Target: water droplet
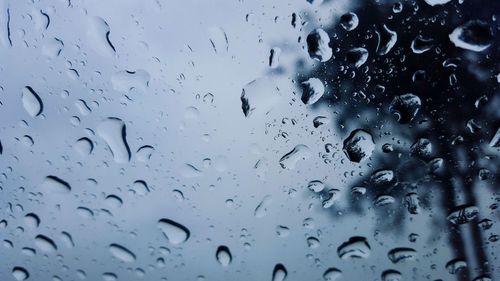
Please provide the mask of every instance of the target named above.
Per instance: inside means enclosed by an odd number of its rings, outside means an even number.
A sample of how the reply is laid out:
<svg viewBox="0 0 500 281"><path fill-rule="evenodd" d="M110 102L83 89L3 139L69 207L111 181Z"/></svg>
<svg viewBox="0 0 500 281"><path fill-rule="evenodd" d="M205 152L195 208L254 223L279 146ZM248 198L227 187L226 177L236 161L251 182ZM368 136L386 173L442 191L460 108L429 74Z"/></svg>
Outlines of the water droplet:
<svg viewBox="0 0 500 281"><path fill-rule="evenodd" d="M137 89L143 91L149 86L150 75L147 71L140 69L133 71L126 70L117 72L112 75L111 82L114 90L122 92L132 91L130 90Z"/></svg>
<svg viewBox="0 0 500 281"><path fill-rule="evenodd" d="M116 274L108 272L102 274L103 281L116 281L118 280L118 276Z"/></svg>
<svg viewBox="0 0 500 281"><path fill-rule="evenodd" d="M208 29L208 32L211 44L215 53L218 54L225 54L228 52L229 44L228 38L225 32L222 28L218 27L212 27Z"/></svg>
<svg viewBox="0 0 500 281"><path fill-rule="evenodd" d="M72 236L67 232L63 231L62 233L61 231L61 240L62 240L64 245L68 248L73 248L75 245Z"/></svg>
<svg viewBox="0 0 500 281"><path fill-rule="evenodd" d="M264 217L267 213L267 209L272 201L272 198L268 195L267 194L257 206L254 211L254 215L256 218L260 218Z"/></svg>
<svg viewBox="0 0 500 281"><path fill-rule="evenodd" d="M340 17L340 25L347 31L351 31L355 29L359 24L359 20L358 16L354 13L353 12L349 12L344 14Z"/></svg>
<svg viewBox="0 0 500 281"><path fill-rule="evenodd" d="M71 191L71 187L68 183L61 179L55 176L49 175L44 180L40 186L42 190L52 193L68 193Z"/></svg>
<svg viewBox="0 0 500 281"><path fill-rule="evenodd" d="M287 227L282 225L278 225L276 228L276 232L279 237L284 238L288 237L290 233L290 229Z"/></svg>
<svg viewBox="0 0 500 281"><path fill-rule="evenodd" d="M84 137L77 140L73 147L79 154L84 155L88 155L92 153L93 149L94 146L92 142L89 138Z"/></svg>
<svg viewBox="0 0 500 281"><path fill-rule="evenodd" d="M346 155L350 161L358 163L370 157L372 153L375 148L375 143L374 143L372 135L368 132L362 129L357 129L352 131L348 137L344 140L343 145L343 150Z"/></svg>
<svg viewBox="0 0 500 281"><path fill-rule="evenodd" d="M96 17L90 17L88 21L87 35L89 44L95 51L101 55L105 56L109 56L115 54L115 48L110 39L110 28L107 22L103 19L99 17L95 16Z"/></svg>
<svg viewBox="0 0 500 281"><path fill-rule="evenodd" d="M382 277L382 281L401 281L402 279L402 274L398 271L390 269L391 270L385 270L382 274L381 279Z"/></svg>
<svg viewBox="0 0 500 281"><path fill-rule="evenodd" d="M480 52L485 50L490 47L493 39L493 35L490 26L485 22L478 20L472 20L454 29L452 33L449 36L450 41L457 47L468 50L476 52Z"/></svg>
<svg viewBox="0 0 500 281"><path fill-rule="evenodd" d="M222 245L217 248L216 254L216 258L219 263L223 266L225 267L229 265L230 264L232 260L232 256L228 247Z"/></svg>
<svg viewBox="0 0 500 281"><path fill-rule="evenodd" d="M349 64L353 65L357 68L358 68L366 62L368 58L369 54L368 50L367 49L358 47L359 48L353 48L346 52L346 60Z"/></svg>
<svg viewBox="0 0 500 281"><path fill-rule="evenodd" d="M467 262L461 259L455 259L448 262L445 267L450 274L456 274L463 269L465 269L467 266Z"/></svg>
<svg viewBox="0 0 500 281"><path fill-rule="evenodd" d="M432 153L432 144L429 139L425 138L419 138L410 148L411 153L412 153L417 156L424 160L430 158L430 157Z"/></svg>
<svg viewBox="0 0 500 281"><path fill-rule="evenodd" d="M188 240L190 236L190 231L184 226L176 222L169 219L163 218L158 221L158 226L171 244L176 245L180 244Z"/></svg>
<svg viewBox="0 0 500 281"><path fill-rule="evenodd" d="M12 274L14 278L18 281L22 281L27 280L30 276L29 272L25 269L26 268L15 266L12 270Z"/></svg>
<svg viewBox="0 0 500 281"><path fill-rule="evenodd" d="M120 163L125 163L130 160L131 154L126 138L126 128L125 124L120 118L110 117L105 120L101 122L97 128L97 133L100 137L104 139L112 153L115 162Z"/></svg>
<svg viewBox="0 0 500 281"><path fill-rule="evenodd" d="M286 268L281 264L276 264L273 270L272 279L272 281L284 281L286 278L288 273Z"/></svg>
<svg viewBox="0 0 500 281"><path fill-rule="evenodd" d="M313 59L323 62L327 61L331 58L333 54L332 50L329 45L330 39L327 33L322 29L315 29L308 35L306 40L307 42L309 56Z"/></svg>
<svg viewBox="0 0 500 281"><path fill-rule="evenodd" d="M24 220L26 224L29 228L36 228L38 227L40 223L40 219L39 218L36 214L32 213L29 213L25 215Z"/></svg>
<svg viewBox="0 0 500 281"><path fill-rule="evenodd" d="M397 264L408 261L413 260L415 260L417 256L417 251L411 248L406 248L402 247L400 248L395 248L389 251L388 253L388 257L391 262L395 264Z"/></svg>
<svg viewBox="0 0 500 281"><path fill-rule="evenodd" d="M298 161L302 159L302 160L306 160L310 157L312 153L310 148L308 146L301 144L299 144L295 146L293 150L284 155L279 161L280 164L283 169L287 169L291 170L295 169L295 167Z"/></svg>
<svg viewBox="0 0 500 281"><path fill-rule="evenodd" d="M57 247L53 240L43 235L37 235L35 238L35 246L41 250L48 253L57 251Z"/></svg>
<svg viewBox="0 0 500 281"><path fill-rule="evenodd" d="M271 49L269 59L269 67L272 68L277 68L279 65L279 58L281 54L281 50L279 47L275 47Z"/></svg>
<svg viewBox="0 0 500 281"><path fill-rule="evenodd" d="M325 186L323 182L318 180L314 180L309 182L307 187L312 191L314 192L318 192L322 191L325 187Z"/></svg>
<svg viewBox="0 0 500 281"><path fill-rule="evenodd" d="M22 93L22 100L23 106L26 111L30 116L35 117L41 114L43 110L43 104L42 100L39 96L30 86L27 86L23 88Z"/></svg>
<svg viewBox="0 0 500 281"><path fill-rule="evenodd" d="M431 49L434 45L434 40L431 38L425 38L421 35L419 35L412 41L411 46L411 48L414 54L421 54Z"/></svg>
<svg viewBox="0 0 500 281"><path fill-rule="evenodd" d="M419 97L415 95L411 94L403 94L405 95L395 96L390 105L389 109L391 113L396 115L398 122L403 124L410 123L415 117L420 109L421 105L421 101Z"/></svg>
<svg viewBox="0 0 500 281"><path fill-rule="evenodd" d="M149 161L151 157L155 150L152 146L146 145L139 148L136 153L136 157L138 161L145 162Z"/></svg>
<svg viewBox="0 0 500 281"><path fill-rule="evenodd" d="M396 32L391 30L384 24L376 30L376 33L378 37L378 42L376 50L377 55L385 55L393 48L397 41L397 34Z"/></svg>
<svg viewBox="0 0 500 281"><path fill-rule="evenodd" d="M314 249L319 247L320 245L320 241L315 237L308 237L306 241L307 241L307 244L309 248Z"/></svg>
<svg viewBox="0 0 500 281"><path fill-rule="evenodd" d="M122 261L130 263L135 261L136 257L134 253L133 253L128 249L121 245L117 244L110 244L109 246L109 250L114 257Z"/></svg>
<svg viewBox="0 0 500 281"><path fill-rule="evenodd" d="M267 77L263 77L252 81L245 85L243 88L241 96L242 108L244 115L247 117L254 114L257 115L265 115L277 104L280 99L280 93L278 88L272 79Z"/></svg>
<svg viewBox="0 0 500 281"><path fill-rule="evenodd" d="M407 208L408 212L411 214L419 214L420 212L419 199L418 194L414 192L409 192L411 193L406 194L404 198L404 203Z"/></svg>
<svg viewBox="0 0 500 281"><path fill-rule="evenodd" d="M355 236L351 238L338 247L337 252L338 256L342 259L361 258L366 258L370 255L371 251L370 245L368 243L365 237Z"/></svg>
<svg viewBox="0 0 500 281"><path fill-rule="evenodd" d="M332 267L326 270L323 275L323 279L326 281L334 281L342 277L342 271L336 268Z"/></svg>
<svg viewBox="0 0 500 281"><path fill-rule="evenodd" d="M320 80L316 78L311 78L301 83L303 92L301 98L302 102L309 105L313 104L319 100L323 95L325 91L325 88L321 80Z"/></svg>
<svg viewBox="0 0 500 281"><path fill-rule="evenodd" d="M323 208L330 208L340 197L340 191L341 190L332 188L322 194L322 200L323 198L322 204Z"/></svg>
<svg viewBox="0 0 500 281"><path fill-rule="evenodd" d="M479 214L479 208L473 205L462 205L454 208L449 214L447 218L452 224L464 224L469 222L476 218Z"/></svg>
<svg viewBox="0 0 500 281"><path fill-rule="evenodd" d="M439 5L443 5L451 1L452 0L424 0L425 2L431 6Z"/></svg>

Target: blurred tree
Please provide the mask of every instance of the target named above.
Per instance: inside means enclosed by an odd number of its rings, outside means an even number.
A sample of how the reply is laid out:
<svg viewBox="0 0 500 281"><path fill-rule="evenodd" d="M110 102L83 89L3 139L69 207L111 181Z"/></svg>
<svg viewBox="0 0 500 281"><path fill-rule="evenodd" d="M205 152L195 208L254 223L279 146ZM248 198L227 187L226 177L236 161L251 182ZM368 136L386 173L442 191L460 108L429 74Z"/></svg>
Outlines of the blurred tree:
<svg viewBox="0 0 500 281"><path fill-rule="evenodd" d="M408 213L417 213L420 205L436 213L435 219L438 226L434 231L447 231L456 258L467 260L468 268L457 273L458 280L469 280L492 274L484 249L484 239L477 221L486 218L487 214L478 214L477 183L485 180L498 191L498 148L491 142L500 126L499 64L498 57L500 48L498 36L499 24L495 17L500 11L500 1L451 1L443 5L432 6L423 1L364 1L354 12L359 20L359 25L352 30L352 15L344 16L337 25L325 29L331 40L329 44L333 51L333 57L325 62L318 62L313 73L299 73L298 80L302 82L314 76L323 81L329 93L321 100L330 106L338 119L338 128L346 138L353 130L361 128L373 135L377 148L367 161L374 173L381 168L394 171L396 180L386 182L381 186L375 186L373 174L359 180L356 185L368 188L365 196L352 195L352 204L347 211L363 213L365 203L380 200L393 198L404 204L393 204L384 208L392 208L391 216L387 218L385 210L378 213L385 218L380 222L382 228L395 230L401 228ZM449 39L458 26L465 26L463 35L472 45L462 49ZM391 32L397 33L397 41L391 49ZM438 206L433 205L434 197L441 198ZM401 206L406 204L407 212L400 212ZM363 49L369 51L366 59Z"/></svg>

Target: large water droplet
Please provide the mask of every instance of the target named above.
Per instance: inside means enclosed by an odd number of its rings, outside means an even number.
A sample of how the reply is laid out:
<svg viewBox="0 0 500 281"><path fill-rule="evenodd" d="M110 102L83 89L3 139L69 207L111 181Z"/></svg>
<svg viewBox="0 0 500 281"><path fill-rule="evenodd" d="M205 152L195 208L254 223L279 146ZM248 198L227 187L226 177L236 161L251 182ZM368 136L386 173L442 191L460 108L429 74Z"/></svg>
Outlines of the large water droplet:
<svg viewBox="0 0 500 281"><path fill-rule="evenodd" d="M184 226L176 222L169 219L163 218L158 221L158 226L171 244L176 245L180 244L188 240L190 236L190 231Z"/></svg>
<svg viewBox="0 0 500 281"><path fill-rule="evenodd" d="M311 58L322 62L326 62L331 58L333 54L332 50L329 45L330 39L327 33L322 29L315 29L308 35L306 40L308 48L308 52Z"/></svg>
<svg viewBox="0 0 500 281"><path fill-rule="evenodd" d="M104 139L111 151L113 155L114 160L118 163L125 163L130 160L131 154L126 138L126 128L125 124L120 118L110 117L105 120L101 122L97 128L97 132L100 137Z"/></svg>
<svg viewBox="0 0 500 281"><path fill-rule="evenodd" d="M107 22L103 19L99 17L95 16L96 17L90 17L88 21L87 35L89 42L90 46L98 53L105 56L113 55L115 52L115 48L110 39L110 28Z"/></svg>
<svg viewBox="0 0 500 281"><path fill-rule="evenodd" d="M337 252L338 256L342 259L361 258L366 258L370 255L371 251L370 245L368 243L365 237L354 236L344 243L338 247Z"/></svg>
<svg viewBox="0 0 500 281"><path fill-rule="evenodd" d="M352 12L350 12L343 14L340 18L340 25L347 31L351 31L355 29L359 24L359 20L357 15L356 14Z"/></svg>
<svg viewBox="0 0 500 281"><path fill-rule="evenodd" d="M295 146L293 150L284 155L279 161L280 164L283 169L288 169L293 170L300 159L304 160L308 159L311 155L311 150L308 146L301 144Z"/></svg>
<svg viewBox="0 0 500 281"><path fill-rule="evenodd" d="M135 254L125 247L121 245L117 244L110 244L109 246L109 250L114 257L122 261L127 262L133 262L137 259L136 258Z"/></svg>
<svg viewBox="0 0 500 281"><path fill-rule="evenodd" d="M41 250L48 253L57 251L57 247L53 240L46 236L42 235L37 235L35 238L35 246Z"/></svg>
<svg viewBox="0 0 500 281"><path fill-rule="evenodd" d="M309 104L307 105L313 104L319 100L323 95L325 91L325 88L321 80L320 80L316 78L311 78L301 83L303 91L301 98L301 99L304 104Z"/></svg>
<svg viewBox="0 0 500 281"><path fill-rule="evenodd" d="M456 274L460 272L461 270L466 268L467 266L467 264L465 260L459 259L455 259L448 262L445 267L450 274Z"/></svg>
<svg viewBox="0 0 500 281"><path fill-rule="evenodd" d="M421 105L421 101L419 97L413 94L403 94L405 95L395 96L390 105L389 109L392 114L396 115L398 122L403 124L410 123L415 117L420 109Z"/></svg>
<svg viewBox="0 0 500 281"><path fill-rule="evenodd" d="M372 135L368 132L362 129L357 129L352 131L348 137L344 140L343 145L343 150L346 155L350 161L358 163L370 157L372 153L375 148L375 143L374 143Z"/></svg>
<svg viewBox="0 0 500 281"><path fill-rule="evenodd" d="M378 42L376 50L377 55L385 55L393 48L397 41L397 34L396 32L391 30L384 24L383 26L379 27L376 31L376 33L378 37Z"/></svg>
<svg viewBox="0 0 500 281"><path fill-rule="evenodd" d="M479 213L479 208L473 205L462 205L454 208L449 214L447 218L452 224L463 224L467 223L471 221L477 217Z"/></svg>
<svg viewBox="0 0 500 281"><path fill-rule="evenodd" d="M389 260L391 260L392 263L397 264L408 261L415 260L417 256L417 251L411 248L406 248L402 247L400 248L395 248L391 250L388 252L388 256Z"/></svg>
<svg viewBox="0 0 500 281"><path fill-rule="evenodd" d="M332 267L330 268L329 268L324 272L323 277L325 281L334 281L342 277L342 271L336 268Z"/></svg>
<svg viewBox="0 0 500 281"><path fill-rule="evenodd" d="M15 266L12 270L12 274L14 278L18 281L22 281L27 280L30 276L29 272L25 269L26 268Z"/></svg>
<svg viewBox="0 0 500 281"><path fill-rule="evenodd" d="M493 39L493 35L490 26L485 22L478 20L472 20L454 29L452 33L449 36L450 41L457 47L476 52L480 52L485 50L490 47Z"/></svg>
<svg viewBox="0 0 500 281"><path fill-rule="evenodd" d="M216 258L219 263L223 266L225 267L229 265L230 264L232 260L232 256L228 247L221 245L223 246L219 246L216 252Z"/></svg>
<svg viewBox="0 0 500 281"><path fill-rule="evenodd" d="M52 193L67 193L71 191L71 187L68 183L61 179L55 176L49 175L44 180L40 186L42 190Z"/></svg>
<svg viewBox="0 0 500 281"><path fill-rule="evenodd" d="M385 270L382 274L381 279L382 277L382 281L401 281L402 279L402 275L399 271L393 270Z"/></svg>
<svg viewBox="0 0 500 281"><path fill-rule="evenodd" d="M346 54L346 60L349 64L354 65L354 67L358 68L366 62L370 53L364 48L359 47L357 48L353 48L347 51Z"/></svg>
<svg viewBox="0 0 500 281"><path fill-rule="evenodd" d="M243 88L241 96L242 108L244 115L248 117L253 114L258 115L263 115L267 113L277 104L280 99L280 93L278 88L272 79L267 77L263 77L252 81L245 85Z"/></svg>
<svg viewBox="0 0 500 281"><path fill-rule="evenodd" d="M284 281L286 278L288 273L286 268L281 264L276 264L273 271L272 277L272 281Z"/></svg>
<svg viewBox="0 0 500 281"><path fill-rule="evenodd" d="M24 108L29 115L33 117L35 117L41 114L43 110L43 104L42 100L39 96L30 86L27 86L23 88L22 93L22 101Z"/></svg>

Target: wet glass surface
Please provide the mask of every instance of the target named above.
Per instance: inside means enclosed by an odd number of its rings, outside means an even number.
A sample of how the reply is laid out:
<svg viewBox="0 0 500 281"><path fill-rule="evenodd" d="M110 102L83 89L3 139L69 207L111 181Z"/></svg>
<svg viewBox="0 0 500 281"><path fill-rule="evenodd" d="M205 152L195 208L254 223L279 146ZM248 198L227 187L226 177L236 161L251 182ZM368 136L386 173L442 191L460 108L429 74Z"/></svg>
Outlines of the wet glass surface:
<svg viewBox="0 0 500 281"><path fill-rule="evenodd" d="M499 241L500 73L499 0L473 0L354 1L342 0L218 0L214 1L178 0L0 0L0 255L0 280L54 281L85 280L123 281L134 280L276 280L367 280L388 281L411 280L500 280Z"/></svg>

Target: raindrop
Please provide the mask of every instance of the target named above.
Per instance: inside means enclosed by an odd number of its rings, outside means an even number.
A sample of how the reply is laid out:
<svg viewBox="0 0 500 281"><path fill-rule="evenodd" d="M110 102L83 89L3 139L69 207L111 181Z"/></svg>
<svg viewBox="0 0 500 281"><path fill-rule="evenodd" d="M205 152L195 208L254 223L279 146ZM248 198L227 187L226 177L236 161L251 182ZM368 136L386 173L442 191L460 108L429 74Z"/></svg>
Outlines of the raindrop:
<svg viewBox="0 0 500 281"><path fill-rule="evenodd" d="M455 259L448 262L445 267L447 271L451 274L456 274L463 269L465 269L467 266L467 262L461 259Z"/></svg>
<svg viewBox="0 0 500 281"><path fill-rule="evenodd" d="M169 219L163 218L158 221L158 226L161 230L167 239L171 244L176 245L180 244L188 240L190 236L190 231L184 226L176 222Z"/></svg>
<svg viewBox="0 0 500 281"><path fill-rule="evenodd" d="M35 117L41 114L43 110L43 104L42 100L39 96L30 86L27 86L23 88L22 93L22 101L24 108L29 115L33 117Z"/></svg>
<svg viewBox="0 0 500 281"><path fill-rule="evenodd" d="M273 270L272 279L272 281L284 281L286 278L288 273L286 268L281 264L276 264Z"/></svg>
<svg viewBox="0 0 500 281"><path fill-rule="evenodd" d="M37 235L35 238L35 246L41 250L48 253L57 251L57 247L53 240L43 235Z"/></svg>
<svg viewBox="0 0 500 281"><path fill-rule="evenodd" d="M476 218L479 214L479 208L473 205L462 205L454 208L449 214L447 218L452 224L464 224L469 222Z"/></svg>
<svg viewBox="0 0 500 281"><path fill-rule="evenodd" d="M366 258L370 255L371 251L370 245L368 243L365 237L355 236L351 238L338 247L337 252L338 256L342 259L361 258Z"/></svg>
<svg viewBox="0 0 500 281"><path fill-rule="evenodd" d="M25 269L26 268L15 266L12 270L12 274L14 278L18 281L22 281L27 280L30 276L29 272Z"/></svg>
<svg viewBox="0 0 500 281"><path fill-rule="evenodd" d="M351 31L355 29L359 24L359 20L358 16L354 13L353 12L349 12L344 14L340 17L340 25L347 31Z"/></svg>
<svg viewBox="0 0 500 281"><path fill-rule="evenodd" d="M122 261L130 263L135 261L136 257L134 253L133 253L128 249L118 244L110 244L109 246L109 250L114 257Z"/></svg>
<svg viewBox="0 0 500 281"><path fill-rule="evenodd" d="M308 35L306 40L307 42L309 56L313 59L323 62L327 61L331 58L333 54L332 50L329 45L330 39L327 33L322 29L315 29Z"/></svg>
<svg viewBox="0 0 500 281"><path fill-rule="evenodd" d="M124 163L130 161L131 154L126 138L126 128L125 124L120 118L110 117L105 120L101 122L97 128L97 133L100 137L104 139L110 149L114 159L118 163Z"/></svg>
<svg viewBox="0 0 500 281"><path fill-rule="evenodd" d="M68 193L71 191L71 187L68 183L61 179L55 176L49 175L44 180L40 186L42 190L52 193Z"/></svg>
<svg viewBox="0 0 500 281"><path fill-rule="evenodd" d="M320 80L316 78L311 78L301 83L303 91L301 98L301 99L303 103L309 105L313 104L319 100L323 95L325 91L325 88L321 80Z"/></svg>
<svg viewBox="0 0 500 281"><path fill-rule="evenodd" d="M411 48L414 54L421 54L429 50L433 47L433 42L435 41L431 38L425 38L421 35L419 35L412 41L411 46Z"/></svg>
<svg viewBox="0 0 500 281"><path fill-rule="evenodd" d="M367 49L358 47L360 48L353 48L346 52L346 60L349 64L354 65L357 69L367 61L369 54Z"/></svg>
<svg viewBox="0 0 500 281"><path fill-rule="evenodd" d="M402 274L398 271L390 269L391 270L386 270L383 272L381 277L382 281L401 281L402 279Z"/></svg>
<svg viewBox="0 0 500 281"><path fill-rule="evenodd" d="M224 267L228 266L231 262L232 260L232 256L228 247L222 245L217 248L216 254L216 258L219 263Z"/></svg>
<svg viewBox="0 0 500 281"><path fill-rule="evenodd" d="M272 79L267 77L263 77L252 81L244 86L241 95L242 109L245 116L248 117L253 114L259 115L260 114L264 115L268 113L278 102L280 98L279 90Z"/></svg>
<svg viewBox="0 0 500 281"><path fill-rule="evenodd" d="M323 275L323 279L326 281L334 281L342 277L342 271L336 268L332 267L326 270Z"/></svg>
<svg viewBox="0 0 500 281"><path fill-rule="evenodd" d="M415 117L419 111L421 106L421 101L419 97L415 95L411 94L403 94L405 95L395 96L390 105L389 109L392 114L396 115L398 122L403 124L410 123Z"/></svg>
<svg viewBox="0 0 500 281"><path fill-rule="evenodd" d="M294 147L294 149L289 152L282 157L279 161L280 165L283 169L287 169L291 170L295 169L295 167L298 161L302 159L302 160L306 160L310 157L312 153L310 148L308 146L301 144L299 144Z"/></svg>
<svg viewBox="0 0 500 281"><path fill-rule="evenodd" d="M372 135L368 132L362 129L356 129L351 132L348 137L344 140L343 145L343 150L346 155L350 161L358 163L370 157L372 153L375 148L375 143L374 143Z"/></svg>
<svg viewBox="0 0 500 281"><path fill-rule="evenodd" d="M388 257L391 262L395 264L397 264L408 261L416 259L417 253L414 249L410 248L397 248L390 250L388 253Z"/></svg>
<svg viewBox="0 0 500 281"><path fill-rule="evenodd" d="M468 50L476 52L480 52L485 50L490 47L491 43L493 39L493 35L490 26L485 22L478 20L472 20L454 29L452 33L449 36L450 41L457 47Z"/></svg>
<svg viewBox="0 0 500 281"><path fill-rule="evenodd" d="M384 24L383 26L379 27L376 31L376 33L378 37L378 42L376 50L377 55L385 55L393 48L397 41L397 34L396 32L391 30Z"/></svg>

